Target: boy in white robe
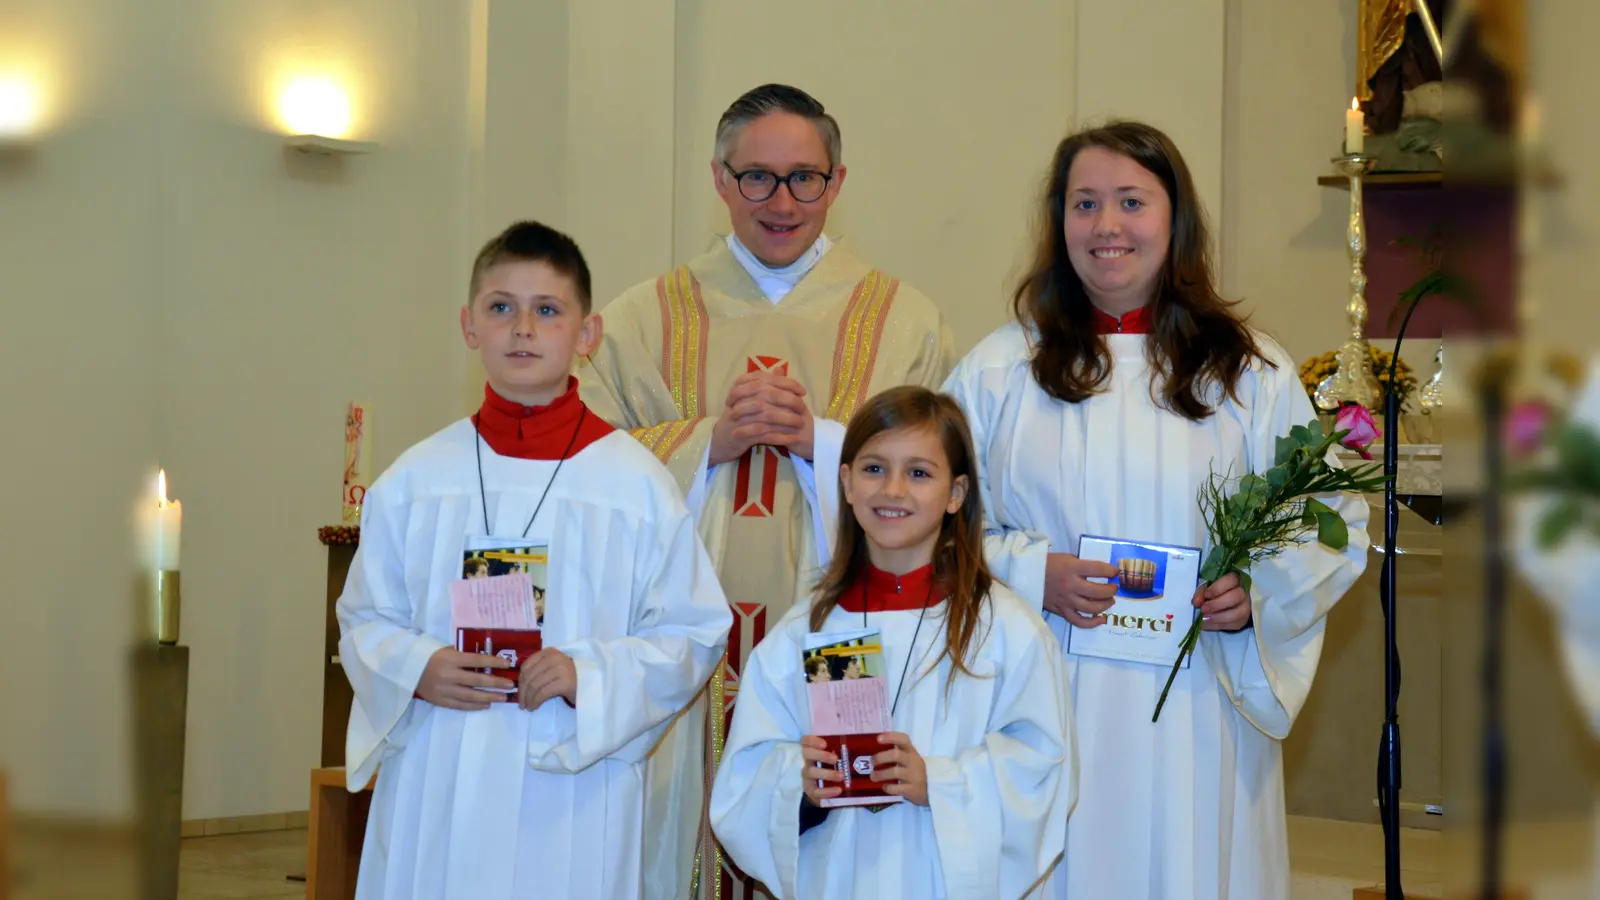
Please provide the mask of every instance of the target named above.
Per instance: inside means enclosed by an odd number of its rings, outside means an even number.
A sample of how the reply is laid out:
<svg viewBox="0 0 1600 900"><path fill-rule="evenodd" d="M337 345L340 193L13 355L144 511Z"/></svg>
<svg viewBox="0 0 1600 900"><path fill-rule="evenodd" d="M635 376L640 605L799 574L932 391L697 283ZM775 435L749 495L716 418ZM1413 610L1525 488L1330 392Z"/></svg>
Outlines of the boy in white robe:
<svg viewBox="0 0 1600 900"><path fill-rule="evenodd" d="M710 801L712 829L736 864L780 900L943 900L1010 900L1037 891L1059 855L1075 783L1069 693L1055 640L1031 608L987 574L982 558L981 513L972 484L972 444L954 402L912 385L883 392L858 411L844 440L838 552L811 601L791 609L753 652ZM840 760L815 733L808 683L877 675L857 657L836 660L837 675L806 660L807 638L865 628L879 631L883 696L893 728L864 742L881 747L864 775L881 784L892 805L874 811L860 805L825 807L841 795Z"/></svg>
<svg viewBox="0 0 1600 900"><path fill-rule="evenodd" d="M371 487L365 501L361 542L338 606L341 660L356 693L347 738L348 789L358 791L377 773L357 885L359 900L435 900L439 898L639 898L643 892L644 763L667 724L699 693L723 652L732 616L681 494L665 468L634 439L590 413L579 398L571 362L599 342L602 321L590 312L589 272L572 240L537 223L519 223L486 244L474 264L469 302L459 315L466 344L480 353L488 381L483 408L410 448ZM539 650L514 669L499 657L455 650L450 583L462 578L469 556L526 568L548 597Z"/></svg>
<svg viewBox="0 0 1600 900"><path fill-rule="evenodd" d="M1115 566L1075 556L1082 535L1210 549L1197 497L1212 474L1262 473L1273 465L1276 439L1315 417L1292 361L1278 344L1245 326L1216 294L1207 261L1204 218L1181 156L1166 135L1140 123L1115 123L1068 137L1058 146L1045 193L1038 258L1017 293L1018 319L978 343L945 383L971 421L988 524L987 554L994 571L1039 610L1065 647L1068 628L1099 628L1117 590ZM1349 542L1342 552L1307 541L1252 566L1248 591L1230 574L1196 591L1194 603L1206 620L1190 666L1179 671L1157 722L1151 719L1171 666L1064 654L1072 682L1081 778L1055 889L1057 897L1127 900L1209 900L1289 897L1289 870L1281 745L1309 693L1320 655L1326 616L1366 566L1368 510L1364 497L1343 495L1321 498L1347 522Z"/></svg>

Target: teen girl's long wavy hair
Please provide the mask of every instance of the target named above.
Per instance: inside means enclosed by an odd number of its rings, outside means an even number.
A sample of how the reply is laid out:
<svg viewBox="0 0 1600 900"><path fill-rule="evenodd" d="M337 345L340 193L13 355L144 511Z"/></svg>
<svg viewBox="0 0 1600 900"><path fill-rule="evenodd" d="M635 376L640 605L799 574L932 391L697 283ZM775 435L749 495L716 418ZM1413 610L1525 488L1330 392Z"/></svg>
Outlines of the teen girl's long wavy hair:
<svg viewBox="0 0 1600 900"><path fill-rule="evenodd" d="M994 580L986 564L983 549L983 519L973 443L965 416L953 398L915 385L893 388L875 395L852 416L843 442L841 466L850 469L871 439L893 431L925 429L937 436L948 462L952 480L965 477L966 493L957 512L944 514L932 559L935 589L947 591L945 648L929 669L947 657L953 662L947 684L952 684L957 673L972 674L966 664ZM816 590L810 614L810 629L819 632L846 592L859 589L869 563L868 536L844 497L841 483L836 551Z"/></svg>
<svg viewBox="0 0 1600 900"><path fill-rule="evenodd" d="M1058 144L1040 199L1033 258L1012 299L1017 320L1036 329L1037 339L1031 365L1034 379L1050 395L1067 403L1079 403L1103 389L1114 364L1105 340L1094 331L1092 303L1068 256L1064 238L1068 181L1073 162L1081 151L1094 146L1131 158L1161 181L1171 207L1171 240L1151 305L1152 329L1147 338L1147 356L1153 368L1152 398L1165 408L1192 421L1204 420L1214 412L1207 398L1216 390L1238 402L1237 385L1254 358L1271 365L1245 323L1216 290L1205 215L1187 166L1172 140L1157 128L1139 122L1119 121L1071 134Z"/></svg>

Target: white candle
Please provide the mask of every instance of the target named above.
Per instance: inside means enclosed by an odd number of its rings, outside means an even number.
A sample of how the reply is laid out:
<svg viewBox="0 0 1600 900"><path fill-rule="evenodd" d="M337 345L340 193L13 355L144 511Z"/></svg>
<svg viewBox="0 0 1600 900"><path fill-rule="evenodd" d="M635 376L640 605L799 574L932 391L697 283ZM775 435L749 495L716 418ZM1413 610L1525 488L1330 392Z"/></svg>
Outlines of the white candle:
<svg viewBox="0 0 1600 900"><path fill-rule="evenodd" d="M182 509L179 502L167 499L164 469L158 472L157 495L151 530L153 566L160 571L174 571L179 570Z"/></svg>
<svg viewBox="0 0 1600 900"><path fill-rule="evenodd" d="M1364 117L1357 98L1353 98L1351 108L1345 111L1345 134L1344 147L1346 155L1353 155L1362 153L1364 146Z"/></svg>

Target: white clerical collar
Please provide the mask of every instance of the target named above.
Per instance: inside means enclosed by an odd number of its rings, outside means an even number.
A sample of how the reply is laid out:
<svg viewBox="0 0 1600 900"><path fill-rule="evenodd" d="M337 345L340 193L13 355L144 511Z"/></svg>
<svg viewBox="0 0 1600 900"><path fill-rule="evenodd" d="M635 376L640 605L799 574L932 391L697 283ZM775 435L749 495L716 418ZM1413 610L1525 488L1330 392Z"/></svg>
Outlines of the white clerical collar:
<svg viewBox="0 0 1600 900"><path fill-rule="evenodd" d="M794 262L785 267L776 269L768 267L743 245L733 233L729 233L726 239L728 247L738 261L757 284L766 298L775 305L804 278L831 247L832 243L825 234L820 235L815 243Z"/></svg>

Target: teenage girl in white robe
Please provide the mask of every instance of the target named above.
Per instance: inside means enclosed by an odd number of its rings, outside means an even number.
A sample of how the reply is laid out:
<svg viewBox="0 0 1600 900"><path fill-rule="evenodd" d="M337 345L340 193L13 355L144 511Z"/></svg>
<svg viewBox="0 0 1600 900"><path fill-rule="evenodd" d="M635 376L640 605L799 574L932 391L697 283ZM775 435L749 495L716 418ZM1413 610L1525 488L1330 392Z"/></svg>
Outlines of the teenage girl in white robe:
<svg viewBox="0 0 1600 900"><path fill-rule="evenodd" d="M1069 136L1059 145L1049 170L1032 268L1015 294L1016 321L987 336L957 367L944 388L961 402L972 424L988 526L987 553L994 572L1038 608L1063 644L1069 627L1099 628L1116 587L1086 579L1115 577L1115 567L1075 556L1083 534L1210 548L1196 496L1212 472L1265 471L1273 462L1276 437L1315 418L1292 359L1270 338L1246 326L1214 289L1204 216L1183 159L1167 136L1145 124L1115 123ZM1316 675L1327 613L1366 566L1368 510L1363 497L1326 497L1349 525L1349 546L1335 552L1310 540L1254 568L1248 593L1231 574L1197 591L1195 602L1208 621L1190 667L1179 672L1158 722L1150 719L1170 667L1067 655L1081 762L1077 798L1056 880L1058 895L1076 900L1264 900L1289 896L1289 877L1281 747Z"/></svg>
<svg viewBox="0 0 1600 900"><path fill-rule="evenodd" d="M989 575L983 561L982 515L974 488L970 437L955 402L916 386L883 391L853 416L843 444L838 550L810 603L795 606L755 649L747 666L709 805L713 830L735 862L780 900L940 900L1012 900L1038 890L1059 855L1072 798L1073 753L1066 685L1058 645L1035 611ZM840 795L837 760L811 732L803 649L808 634L879 628L893 730L879 738L895 748L876 754L872 776L903 801L875 812L859 806L822 809L821 801Z"/></svg>

